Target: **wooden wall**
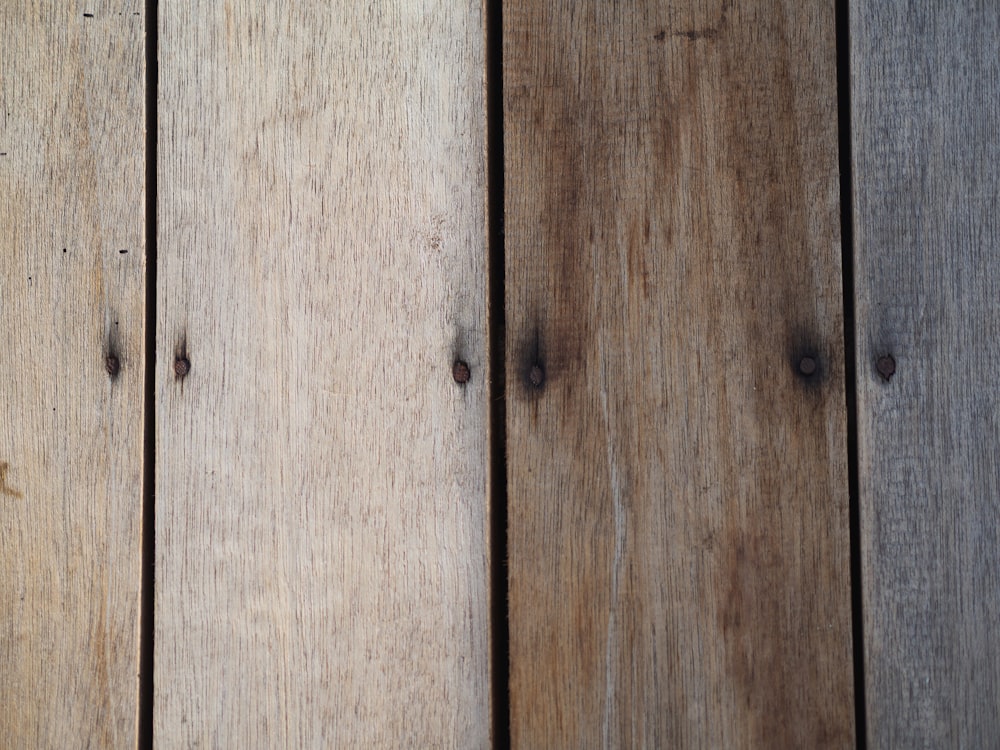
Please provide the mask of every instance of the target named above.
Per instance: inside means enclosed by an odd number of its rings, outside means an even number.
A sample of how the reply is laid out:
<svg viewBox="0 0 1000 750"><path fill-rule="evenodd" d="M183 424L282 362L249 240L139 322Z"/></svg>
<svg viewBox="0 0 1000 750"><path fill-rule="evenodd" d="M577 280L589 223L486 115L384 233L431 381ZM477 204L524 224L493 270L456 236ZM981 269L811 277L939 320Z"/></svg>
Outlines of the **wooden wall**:
<svg viewBox="0 0 1000 750"><path fill-rule="evenodd" d="M0 12L0 412L0 748L130 747L989 747L1000 743L1000 458L1000 390L991 370L1000 339L1000 9L975 0L734 0L329 2L9 0Z"/></svg>

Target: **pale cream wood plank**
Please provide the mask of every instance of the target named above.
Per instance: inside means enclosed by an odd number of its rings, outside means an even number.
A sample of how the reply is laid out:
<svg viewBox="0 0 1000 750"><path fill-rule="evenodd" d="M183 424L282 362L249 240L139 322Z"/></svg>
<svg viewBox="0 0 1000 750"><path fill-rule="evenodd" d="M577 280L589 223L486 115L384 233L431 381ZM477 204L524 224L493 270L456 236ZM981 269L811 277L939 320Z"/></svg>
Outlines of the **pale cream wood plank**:
<svg viewBox="0 0 1000 750"><path fill-rule="evenodd" d="M1000 517L1000 387L992 367L1000 349L1000 6L993 2L918 0L904 4L851 0L852 137L855 213L859 468L866 692L870 748L1000 747Z"/></svg>
<svg viewBox="0 0 1000 750"><path fill-rule="evenodd" d="M854 747L854 722L849 575L848 484L838 171L834 0L659 1L515 0L504 5L509 493L513 742L516 748L581 747L747 748Z"/></svg>
<svg viewBox="0 0 1000 750"><path fill-rule="evenodd" d="M484 747L489 741L485 194L482 12L479 2L201 2L160 4L156 549L155 736L160 747ZM456 357L469 363L472 381L462 387L451 376ZM186 377L176 376L173 361L182 355L191 365Z"/></svg>
<svg viewBox="0 0 1000 750"><path fill-rule="evenodd" d="M0 350L0 746L7 748L121 748L135 745L137 728L139 605L143 456L143 407L145 316L145 57L143 4L135 1L78 3L7 0L0 12L0 327L5 341Z"/></svg>

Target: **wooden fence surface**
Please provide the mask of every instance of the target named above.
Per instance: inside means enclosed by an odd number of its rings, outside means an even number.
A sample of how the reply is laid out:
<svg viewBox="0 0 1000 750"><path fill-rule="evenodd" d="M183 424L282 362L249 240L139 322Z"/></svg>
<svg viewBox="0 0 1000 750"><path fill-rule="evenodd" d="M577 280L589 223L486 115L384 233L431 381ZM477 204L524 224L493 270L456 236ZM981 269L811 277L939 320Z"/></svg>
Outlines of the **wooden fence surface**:
<svg viewBox="0 0 1000 750"><path fill-rule="evenodd" d="M0 748L148 747L989 747L1000 744L1000 391L992 366L1000 345L1000 7L974 0L693 0L413 1L185 2L10 0L0 9L0 530Z"/></svg>
<svg viewBox="0 0 1000 750"><path fill-rule="evenodd" d="M866 694L873 747L995 747L1000 743L1000 476L1000 387L990 365L1000 345L1000 6L975 2L890 4L859 3L851 25L853 175L855 200L858 432L863 574Z"/></svg>
<svg viewBox="0 0 1000 750"><path fill-rule="evenodd" d="M123 2L104 18L86 16L73 4L8 0L0 13L0 322L4 345L0 349L0 747L12 748L127 747L135 741L137 719L143 457L145 341L145 26L141 5Z"/></svg>
<svg viewBox="0 0 1000 750"><path fill-rule="evenodd" d="M155 692L155 737L167 746L291 747L484 746L489 738L485 372L485 194L482 19L478 6L344 3L332 14L326 2L220 4L207 1L161 4L159 103ZM472 378L460 386L451 375L455 358L468 362Z"/></svg>
<svg viewBox="0 0 1000 750"><path fill-rule="evenodd" d="M597 0L540 3L522 0L504 6L507 299L507 369L512 737L517 747L761 747L847 746L853 734L847 455L837 140L836 57L832 3L789 3L783 15L769 1L692 4L683 11L658 2L623 5ZM532 368L544 371L544 383L532 382Z"/></svg>

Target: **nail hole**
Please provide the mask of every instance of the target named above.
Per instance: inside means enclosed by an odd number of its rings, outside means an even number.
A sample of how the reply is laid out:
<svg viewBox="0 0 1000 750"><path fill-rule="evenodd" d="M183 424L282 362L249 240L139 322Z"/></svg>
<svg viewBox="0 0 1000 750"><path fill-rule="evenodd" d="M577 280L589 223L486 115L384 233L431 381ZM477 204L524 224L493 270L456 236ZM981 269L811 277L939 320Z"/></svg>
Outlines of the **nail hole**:
<svg viewBox="0 0 1000 750"><path fill-rule="evenodd" d="M113 353L107 355L105 362L105 368L109 376L113 379L117 377L120 371L120 362L117 356Z"/></svg>
<svg viewBox="0 0 1000 750"><path fill-rule="evenodd" d="M804 376L809 377L813 375L817 372L818 366L816 359L811 356L805 356L800 359L798 367L800 373Z"/></svg>
<svg viewBox="0 0 1000 750"><path fill-rule="evenodd" d="M176 357L173 368L176 376L179 378L184 378L190 373L190 361L185 357Z"/></svg>

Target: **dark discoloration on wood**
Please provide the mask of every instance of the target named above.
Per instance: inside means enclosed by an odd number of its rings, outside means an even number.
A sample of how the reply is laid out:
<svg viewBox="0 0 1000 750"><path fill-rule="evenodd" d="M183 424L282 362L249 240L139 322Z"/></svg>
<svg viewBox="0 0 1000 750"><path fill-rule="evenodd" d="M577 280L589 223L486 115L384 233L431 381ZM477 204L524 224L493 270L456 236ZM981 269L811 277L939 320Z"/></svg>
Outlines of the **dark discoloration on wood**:
<svg viewBox="0 0 1000 750"><path fill-rule="evenodd" d="M752 2L611 4L587 1L505 5L505 114L508 349L508 411L513 739L516 746L851 746L853 742L842 307L840 275L833 3ZM531 365L543 360L547 379L541 392L531 388ZM805 377L798 368L806 355L814 358L815 370Z"/></svg>
<svg viewBox="0 0 1000 750"><path fill-rule="evenodd" d="M801 386L811 391L816 391L828 383L831 375L826 351L814 342L808 339L801 340L795 339L788 344L787 366L791 369L793 375Z"/></svg>
<svg viewBox="0 0 1000 750"><path fill-rule="evenodd" d="M997 137L997 103L1000 99L1000 65L997 54L1000 20L996 4L972 0L948 3L920 0L899 4L852 0L850 6L852 144L855 234L859 480L867 715L869 747L996 747L1000 736L1000 503L1000 389L983 363L995 361L1000 345L1000 224L998 220L1000 141Z"/></svg>
<svg viewBox="0 0 1000 750"><path fill-rule="evenodd" d="M519 375L518 380L521 384L525 394L529 396L536 393L544 386L546 375L546 358L543 354L540 330L536 327L529 338L521 344L517 351L516 360L516 367Z"/></svg>
<svg viewBox="0 0 1000 750"><path fill-rule="evenodd" d="M10 468L9 463L5 462L0 462L0 493L15 498L23 498L23 493L13 488L8 485L7 475Z"/></svg>

